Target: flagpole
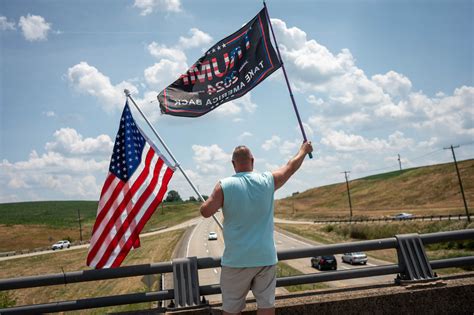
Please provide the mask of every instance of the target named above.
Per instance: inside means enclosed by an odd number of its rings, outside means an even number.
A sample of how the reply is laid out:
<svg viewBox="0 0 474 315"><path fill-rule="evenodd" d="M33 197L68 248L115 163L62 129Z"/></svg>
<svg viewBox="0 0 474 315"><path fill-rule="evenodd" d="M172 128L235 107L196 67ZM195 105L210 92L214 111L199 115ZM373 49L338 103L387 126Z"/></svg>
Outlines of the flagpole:
<svg viewBox="0 0 474 315"><path fill-rule="evenodd" d="M264 6L266 15L270 26L270 31L271 29L273 39L275 43L276 50L281 63L281 65L284 75L289 92L290 96L293 106L301 131L303 138L306 143L307 139L305 132L299 113L294 97L292 91L286 71L283 60L282 60L278 45L275 34L274 33L271 21L269 15L265 0L263 2ZM307 154L312 160L313 156L311 152Z"/></svg>
<svg viewBox="0 0 474 315"><path fill-rule="evenodd" d="M141 109L136 103L132 97L129 90L125 88L124 92L127 98L129 98L140 113L147 123L152 130L155 135L168 153L170 155L174 162L193 189L203 203L205 201L203 197L182 168L180 164L176 159L164 141L158 133L142 111ZM222 231L223 227L221 223L218 219L217 219L215 215L211 215L217 224L221 229Z"/></svg>

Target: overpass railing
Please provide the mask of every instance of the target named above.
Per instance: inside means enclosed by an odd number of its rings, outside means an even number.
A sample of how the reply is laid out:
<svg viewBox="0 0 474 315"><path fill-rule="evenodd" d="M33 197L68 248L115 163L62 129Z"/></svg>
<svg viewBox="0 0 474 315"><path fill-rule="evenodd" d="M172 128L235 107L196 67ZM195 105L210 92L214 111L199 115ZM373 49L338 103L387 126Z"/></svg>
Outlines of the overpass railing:
<svg viewBox="0 0 474 315"><path fill-rule="evenodd" d="M200 298L209 295L222 293L219 284L205 285L200 286L196 278L199 269L203 269L220 267L221 257L207 257L201 258L191 257L184 260L127 266L111 269L87 270L44 275L5 279L0 279L0 291L56 285L64 285L74 283L166 273L173 273L174 279L174 289L168 289L157 291L108 296L21 306L0 309L0 314L21 314L59 312L128 304L169 300L174 300L175 307L183 307L196 306L200 304ZM474 239L474 229L462 230L424 234L420 235L416 234L399 235L389 238L318 246L278 251L278 257L279 261L326 255L353 252L389 249L397 249L398 263L386 265L323 273L307 274L278 278L276 287L341 280L396 274L399 281L427 281L436 279L436 275L432 270L453 267L474 266L474 256L461 257L429 261L426 256L424 246L435 243L454 241L470 240Z"/></svg>
<svg viewBox="0 0 474 315"><path fill-rule="evenodd" d="M408 217L399 218L393 217L356 217L348 219L336 218L332 218L316 220L313 220L313 223L320 224L340 224L347 223L351 224L356 223L382 222L396 222L419 221L442 221L463 220L467 220L467 216L464 214L458 214L454 215L448 214L450 215L428 215L424 216L420 215L416 215Z"/></svg>

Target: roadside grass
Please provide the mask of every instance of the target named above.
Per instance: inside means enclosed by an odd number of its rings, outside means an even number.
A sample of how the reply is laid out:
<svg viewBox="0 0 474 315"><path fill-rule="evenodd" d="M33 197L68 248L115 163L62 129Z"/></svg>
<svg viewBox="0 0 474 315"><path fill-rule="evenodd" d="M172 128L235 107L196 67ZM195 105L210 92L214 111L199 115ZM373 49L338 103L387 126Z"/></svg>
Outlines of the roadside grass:
<svg viewBox="0 0 474 315"><path fill-rule="evenodd" d="M295 292L311 290L324 289L329 288L328 284L322 283L316 283L312 284L304 284L289 286L285 286L284 288L290 292ZM277 267L277 277L283 277L294 276L303 274L303 273L285 263L281 262L278 262Z"/></svg>
<svg viewBox="0 0 474 315"><path fill-rule="evenodd" d="M85 242L90 239L97 209L97 202L81 201L59 201L57 202L32 202L12 204L0 204L0 252L15 251L38 248L49 248L55 242L62 239L68 239L74 242L80 240L80 233L77 212L78 207L82 206L81 210L82 224L82 238ZM178 224L193 218L199 216L199 202L174 202L172 203L164 203L158 207L143 229L143 233Z"/></svg>
<svg viewBox="0 0 474 315"><path fill-rule="evenodd" d="M383 217L392 216L401 212L409 212L415 215L465 215L463 203L458 181L453 163L448 163L379 174L349 181L353 213L353 217ZM275 206L275 216L281 218L307 220L338 218L347 219L349 214L346 182L313 188L276 201ZM474 203L474 159L458 162L468 206Z"/></svg>
<svg viewBox="0 0 474 315"><path fill-rule="evenodd" d="M393 237L397 234L417 233L421 234L464 229L470 229L474 228L474 223L469 224L464 221L413 222L402 222L359 224L305 225L277 224L278 227L287 231L301 236L319 243L328 244ZM468 240L460 242L448 242L429 245L425 248L429 259L440 259L474 255L474 240ZM397 263L397 258L396 250L392 249L366 252L368 256L390 262ZM469 267L457 268L440 269L439 273L442 274L457 272L464 270L473 270Z"/></svg>
<svg viewBox="0 0 474 315"><path fill-rule="evenodd" d="M130 277L118 279L60 285L7 291L10 297L15 301L17 306L22 305L81 299L93 297L143 292L148 290L142 281L142 277ZM26 276L50 274L90 269L85 265L88 248L80 249L2 261L0 261L0 279ZM163 261L169 261L175 247L185 230L183 229L141 238L141 247L130 252L122 265L146 264ZM79 314L103 314L107 312L121 312L149 308L151 303L141 303L121 306L102 308L72 312ZM151 290L158 290L159 276L153 286Z"/></svg>

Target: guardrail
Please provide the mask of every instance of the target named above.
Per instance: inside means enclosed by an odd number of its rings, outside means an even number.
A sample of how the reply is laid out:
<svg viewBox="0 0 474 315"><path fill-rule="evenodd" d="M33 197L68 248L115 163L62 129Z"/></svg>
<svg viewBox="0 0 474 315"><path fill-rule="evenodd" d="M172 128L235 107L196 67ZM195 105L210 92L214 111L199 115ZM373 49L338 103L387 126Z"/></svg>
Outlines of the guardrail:
<svg viewBox="0 0 474 315"><path fill-rule="evenodd" d="M397 221L395 222L414 221L436 221L449 220L447 221L456 220L462 220L466 219L467 221L467 216L462 214L457 215L441 215L419 216L414 216L407 218L381 217L383 218L364 218L342 219L337 219L315 220L312 222L316 223L327 224L350 223L378 222L390 222Z"/></svg>
<svg viewBox="0 0 474 315"><path fill-rule="evenodd" d="M367 251L386 249L397 249L398 257L398 263L394 264L325 273L318 273L278 278L277 287L293 285L396 274L398 279L411 280L429 280L437 277L431 270L451 267L474 266L474 256L462 257L429 261L425 257L424 245L442 242L467 240L474 239L474 229L462 230L424 234L420 235L416 234L398 235L394 237L374 240L318 246L296 249L284 250L277 252L279 261L350 252ZM73 283L155 274L175 272L175 289L180 280L176 283L177 271L177 265L172 262L160 262L160 263L129 266L111 269L91 270L78 271L54 274L6 279L0 280L0 291L55 285L63 285ZM191 305L188 298L182 299L185 290L164 289L159 291L100 297L22 306L0 309L0 314L18 314L58 312L136 303L170 300L181 301L187 306ZM201 258L191 257L190 261L195 265L194 273L201 269L220 267L221 257L207 257ZM219 284L212 284L189 289L197 289L198 294L202 296L221 293ZM192 281L186 280L187 285ZM174 303L178 306L182 303Z"/></svg>

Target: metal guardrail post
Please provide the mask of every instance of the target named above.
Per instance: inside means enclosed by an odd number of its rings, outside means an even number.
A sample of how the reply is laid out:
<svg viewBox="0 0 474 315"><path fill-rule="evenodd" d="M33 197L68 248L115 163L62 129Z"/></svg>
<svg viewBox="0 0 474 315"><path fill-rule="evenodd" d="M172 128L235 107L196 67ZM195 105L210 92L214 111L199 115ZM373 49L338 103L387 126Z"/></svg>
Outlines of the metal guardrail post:
<svg viewBox="0 0 474 315"><path fill-rule="evenodd" d="M397 251L399 266L403 270L396 279L397 282L404 281L434 280L437 276L433 272L429 261L426 254L422 240L418 234L407 234L403 235L397 235L395 236L398 242Z"/></svg>
<svg viewBox="0 0 474 315"><path fill-rule="evenodd" d="M174 304L176 308L192 307L200 305L199 280L198 274L197 257L188 257L186 258L178 258L173 260L174 297Z"/></svg>

